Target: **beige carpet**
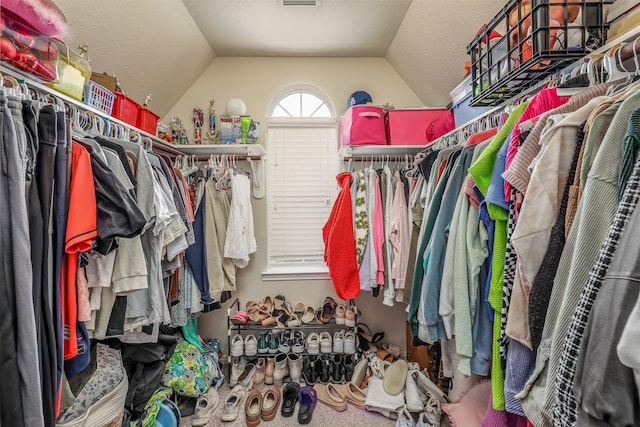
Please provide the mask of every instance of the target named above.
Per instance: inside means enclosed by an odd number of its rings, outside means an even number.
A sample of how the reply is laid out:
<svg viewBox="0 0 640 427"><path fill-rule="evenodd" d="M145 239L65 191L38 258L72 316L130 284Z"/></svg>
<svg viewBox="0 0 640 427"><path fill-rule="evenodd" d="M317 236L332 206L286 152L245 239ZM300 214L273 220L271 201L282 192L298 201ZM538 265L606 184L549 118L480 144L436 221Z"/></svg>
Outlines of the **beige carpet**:
<svg viewBox="0 0 640 427"><path fill-rule="evenodd" d="M338 412L319 402L318 402L309 426L338 427L390 427L395 426L395 421L390 420L379 414L358 409L352 405L348 405L347 410L343 412ZM226 383L218 390L219 396L219 401L218 406L211 420L207 427L221 426L230 427L245 427L244 403L236 421L224 423L220 419L220 415L225 398L229 391L228 383ZM289 427L298 426L297 415L297 406L296 411L292 417L282 417L279 409L274 420L270 421L262 421L259 426ZM185 417L180 424L180 427L191 427L190 417Z"/></svg>

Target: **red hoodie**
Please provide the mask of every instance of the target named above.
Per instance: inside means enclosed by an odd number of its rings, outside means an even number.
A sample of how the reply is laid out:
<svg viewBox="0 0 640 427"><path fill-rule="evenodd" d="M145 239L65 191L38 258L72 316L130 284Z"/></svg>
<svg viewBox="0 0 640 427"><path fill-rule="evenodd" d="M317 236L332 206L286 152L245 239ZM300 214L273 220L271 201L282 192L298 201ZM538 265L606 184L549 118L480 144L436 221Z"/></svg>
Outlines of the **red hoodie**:
<svg viewBox="0 0 640 427"><path fill-rule="evenodd" d="M347 300L357 297L360 292L360 285L355 246L355 238L352 211L352 203L350 189L352 177L349 172L344 172L337 175L337 180L341 190L335 202L330 215L322 230L325 247L324 258L329 268L329 272L333 282L338 297Z"/></svg>

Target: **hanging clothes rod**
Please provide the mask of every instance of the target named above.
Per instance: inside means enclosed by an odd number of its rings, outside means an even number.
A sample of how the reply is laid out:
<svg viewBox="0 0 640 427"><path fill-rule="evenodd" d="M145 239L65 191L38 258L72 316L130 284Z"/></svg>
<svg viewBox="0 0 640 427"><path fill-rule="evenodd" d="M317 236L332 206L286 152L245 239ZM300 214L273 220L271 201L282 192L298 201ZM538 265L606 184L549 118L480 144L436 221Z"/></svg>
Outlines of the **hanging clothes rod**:
<svg viewBox="0 0 640 427"><path fill-rule="evenodd" d="M2 67L2 71L4 75L12 76L17 79L22 80L26 86L44 97L51 97L53 101L59 100L64 104L68 113L70 109L68 105L72 105L76 108L83 111L92 113L104 120L116 125L125 127L132 133L136 133L143 137L149 138L153 141L152 148L174 156L182 153L173 147L173 145L161 139L156 136L143 131L125 122L108 115L104 112L81 102L33 80L33 77L19 70L7 63L3 62Z"/></svg>
<svg viewBox="0 0 640 427"><path fill-rule="evenodd" d="M229 155L235 160L239 161L258 160L262 160L262 156L256 156L236 155ZM202 155L196 157L197 162L198 161L208 161L210 158L210 156L206 156Z"/></svg>
<svg viewBox="0 0 640 427"><path fill-rule="evenodd" d="M385 162L402 162L410 160L413 160L413 155L397 155L393 156L346 156L342 157L342 161L365 162L372 162L376 163Z"/></svg>

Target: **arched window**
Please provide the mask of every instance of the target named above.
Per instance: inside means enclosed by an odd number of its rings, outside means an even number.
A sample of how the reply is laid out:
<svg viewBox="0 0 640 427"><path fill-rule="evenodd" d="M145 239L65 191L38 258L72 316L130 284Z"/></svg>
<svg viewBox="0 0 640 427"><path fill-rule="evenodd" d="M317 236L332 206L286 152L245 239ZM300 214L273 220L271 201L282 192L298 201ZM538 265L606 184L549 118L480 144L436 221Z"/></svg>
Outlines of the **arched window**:
<svg viewBox="0 0 640 427"><path fill-rule="evenodd" d="M314 275L325 278L327 269L323 259L324 249L322 238L322 228L330 213L336 194L336 175L338 171L337 143L337 122L330 101L316 88L306 86L289 88L274 97L266 122L267 128L267 180L269 269L262 277L266 280L273 278L281 280L303 276L307 278Z"/></svg>
<svg viewBox="0 0 640 427"><path fill-rule="evenodd" d="M277 104L271 113L271 117L300 118L307 117L305 118L321 117L328 118L333 116L327 104L321 98L314 94L309 92L299 91L284 96Z"/></svg>

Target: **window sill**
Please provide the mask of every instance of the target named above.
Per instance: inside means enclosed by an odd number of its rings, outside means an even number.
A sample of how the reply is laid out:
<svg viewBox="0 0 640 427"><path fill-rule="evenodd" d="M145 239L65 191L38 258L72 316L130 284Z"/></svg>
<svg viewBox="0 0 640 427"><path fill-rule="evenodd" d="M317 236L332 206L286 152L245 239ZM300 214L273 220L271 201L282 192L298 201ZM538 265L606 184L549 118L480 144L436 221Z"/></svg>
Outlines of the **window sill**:
<svg viewBox="0 0 640 427"><path fill-rule="evenodd" d="M272 267L262 273L261 277L263 281L288 281L311 280L330 280L328 269L320 267Z"/></svg>

